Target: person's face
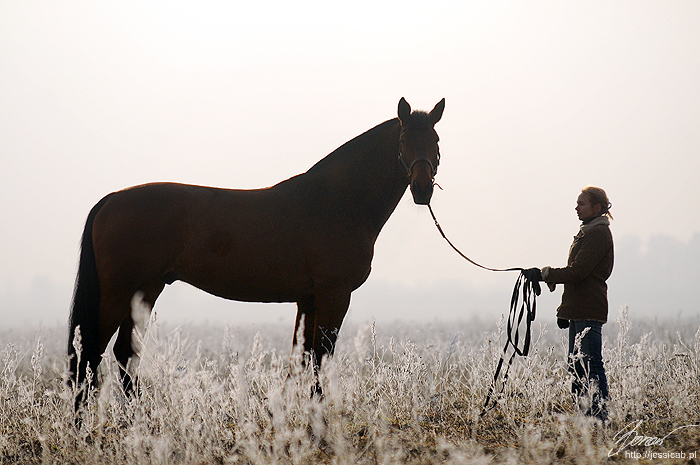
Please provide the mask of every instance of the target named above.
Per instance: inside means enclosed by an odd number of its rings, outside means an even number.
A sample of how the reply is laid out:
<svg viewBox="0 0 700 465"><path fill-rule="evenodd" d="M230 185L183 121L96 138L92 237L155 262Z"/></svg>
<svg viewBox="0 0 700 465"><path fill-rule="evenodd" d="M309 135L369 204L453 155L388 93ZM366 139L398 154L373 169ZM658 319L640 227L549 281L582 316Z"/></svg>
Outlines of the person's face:
<svg viewBox="0 0 700 465"><path fill-rule="evenodd" d="M592 205L589 198L587 194L582 193L578 196L576 210L579 220L583 221L599 215L601 206L600 204Z"/></svg>

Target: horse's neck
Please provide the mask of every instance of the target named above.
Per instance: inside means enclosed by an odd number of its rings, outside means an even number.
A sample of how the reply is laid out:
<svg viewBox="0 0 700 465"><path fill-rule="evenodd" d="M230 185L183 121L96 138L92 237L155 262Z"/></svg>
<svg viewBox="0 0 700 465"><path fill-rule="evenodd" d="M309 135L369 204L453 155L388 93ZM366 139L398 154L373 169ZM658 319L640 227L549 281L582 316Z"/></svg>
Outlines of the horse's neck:
<svg viewBox="0 0 700 465"><path fill-rule="evenodd" d="M405 192L408 185L407 173L399 161L399 137L400 127L397 119L396 124L391 126L381 144L381 150L371 155L376 155L373 160L368 161L373 167L363 170L363 174L369 182L364 206L372 213L377 235L395 209Z"/></svg>
<svg viewBox="0 0 700 465"><path fill-rule="evenodd" d="M398 204L408 185L406 174L398 159L398 144L400 128L398 120L394 119L381 124L342 146L312 168L307 174L313 181L332 185L338 194L338 207L348 211L353 217L365 218L377 235Z"/></svg>

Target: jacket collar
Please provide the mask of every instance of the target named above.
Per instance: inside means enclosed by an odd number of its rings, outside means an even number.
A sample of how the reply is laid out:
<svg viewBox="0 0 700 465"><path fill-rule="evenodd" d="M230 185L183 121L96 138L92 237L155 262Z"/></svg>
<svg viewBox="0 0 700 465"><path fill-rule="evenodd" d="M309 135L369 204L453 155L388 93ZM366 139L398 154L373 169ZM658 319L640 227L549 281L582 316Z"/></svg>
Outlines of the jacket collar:
<svg viewBox="0 0 700 465"><path fill-rule="evenodd" d="M581 225L580 230L583 233L587 232L587 231L596 226L601 225L609 226L610 222L609 218L606 216L599 216L592 219L587 220Z"/></svg>

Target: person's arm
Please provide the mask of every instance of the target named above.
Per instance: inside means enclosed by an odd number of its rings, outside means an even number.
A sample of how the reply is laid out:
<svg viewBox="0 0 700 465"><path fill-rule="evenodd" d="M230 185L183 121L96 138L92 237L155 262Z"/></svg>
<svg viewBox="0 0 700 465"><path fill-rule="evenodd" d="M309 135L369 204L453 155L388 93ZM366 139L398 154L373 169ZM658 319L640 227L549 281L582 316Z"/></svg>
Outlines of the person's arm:
<svg viewBox="0 0 700 465"><path fill-rule="evenodd" d="M568 283L580 282L590 274L606 253L604 232L593 229L581 238L581 246L570 264L563 268L555 268L545 267L542 271L543 279L547 284Z"/></svg>

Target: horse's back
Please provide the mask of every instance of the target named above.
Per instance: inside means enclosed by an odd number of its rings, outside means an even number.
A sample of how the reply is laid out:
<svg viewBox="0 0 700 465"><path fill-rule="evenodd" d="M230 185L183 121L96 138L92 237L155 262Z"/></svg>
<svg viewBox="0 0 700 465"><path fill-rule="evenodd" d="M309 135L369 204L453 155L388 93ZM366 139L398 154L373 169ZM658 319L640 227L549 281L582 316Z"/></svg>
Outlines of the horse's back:
<svg viewBox="0 0 700 465"><path fill-rule="evenodd" d="M158 279L168 282L182 280L213 294L230 299L256 301L293 301L312 289L308 243L311 239L302 206L281 189L236 190L170 183L158 183L138 186L112 194L96 217L93 233L98 265L117 282L127 277L137 285L150 280Z"/></svg>
<svg viewBox="0 0 700 465"><path fill-rule="evenodd" d="M319 287L359 287L369 274L375 237L340 204L333 203L322 184L305 175L299 175L270 188L250 190L237 190L171 183L157 183L138 186L111 194L95 219L93 236L98 266L103 276L119 290L126 289L122 281L127 280L134 284L126 287L129 292L154 280L170 283L176 280L184 281L215 295L233 300L278 302L297 301L303 296L315 293Z"/></svg>

